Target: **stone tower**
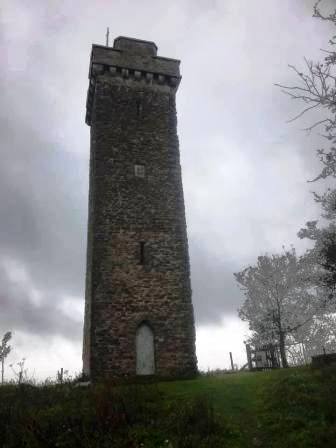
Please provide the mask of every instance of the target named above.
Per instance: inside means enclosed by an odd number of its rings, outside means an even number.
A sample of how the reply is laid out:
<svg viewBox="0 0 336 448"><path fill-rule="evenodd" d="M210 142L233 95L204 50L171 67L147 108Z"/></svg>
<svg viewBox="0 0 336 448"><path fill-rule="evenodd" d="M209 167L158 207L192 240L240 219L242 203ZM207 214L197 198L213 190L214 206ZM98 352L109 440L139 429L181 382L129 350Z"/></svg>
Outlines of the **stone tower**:
<svg viewBox="0 0 336 448"><path fill-rule="evenodd" d="M83 358L84 372L93 380L106 377L130 375L187 376L196 373L195 334L190 282L188 247L178 142L175 97L180 80L179 61L158 56L155 43L126 37L117 37L112 48L93 44L91 55L86 113L86 122L91 128L91 145L86 287Z"/></svg>

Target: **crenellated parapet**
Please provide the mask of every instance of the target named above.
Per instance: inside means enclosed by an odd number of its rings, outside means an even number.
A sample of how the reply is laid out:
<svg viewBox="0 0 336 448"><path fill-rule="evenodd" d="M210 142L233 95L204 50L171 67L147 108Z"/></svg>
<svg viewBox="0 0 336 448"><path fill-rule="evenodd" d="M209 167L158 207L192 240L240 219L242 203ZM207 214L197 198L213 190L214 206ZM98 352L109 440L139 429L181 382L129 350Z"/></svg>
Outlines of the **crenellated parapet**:
<svg viewBox="0 0 336 448"><path fill-rule="evenodd" d="M90 81L87 95L86 112L86 122L90 127L91 123L91 111L94 98L95 86L97 77L102 75L114 78L119 82L128 82L133 81L140 85L152 85L163 86L176 92L181 79L179 66L181 62L178 60L157 56L157 48L154 42L147 41L120 36L114 40L113 47L102 46L93 44L90 61L89 76Z"/></svg>

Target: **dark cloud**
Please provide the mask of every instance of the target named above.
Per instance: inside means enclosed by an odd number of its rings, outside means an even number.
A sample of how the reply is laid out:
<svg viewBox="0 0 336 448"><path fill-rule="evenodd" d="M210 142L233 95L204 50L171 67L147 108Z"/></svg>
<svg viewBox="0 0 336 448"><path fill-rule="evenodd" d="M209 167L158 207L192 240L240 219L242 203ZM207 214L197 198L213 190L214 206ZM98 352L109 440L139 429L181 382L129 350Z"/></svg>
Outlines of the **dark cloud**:
<svg viewBox="0 0 336 448"><path fill-rule="evenodd" d="M225 258L225 253L221 258L199 246L197 241L192 241L190 246L191 274L193 294L193 302L197 325L208 324L220 324L223 314L235 314L237 309L241 305L243 297L234 280L233 272L240 269L240 266L235 266L235 263Z"/></svg>
<svg viewBox="0 0 336 448"><path fill-rule="evenodd" d="M33 334L37 334L48 339L55 336L61 335L73 340L79 341L82 336L82 323L72 319L68 316L58 307L60 300L60 296L51 291L43 291L41 303L34 301L34 292L33 285L27 283L23 278L15 279L8 275L8 270L4 267L5 261L0 267L0 328L4 331L19 331Z"/></svg>
<svg viewBox="0 0 336 448"><path fill-rule="evenodd" d="M85 253L84 237L86 225L87 164L75 154L68 153L57 147L54 142L48 140L48 134L38 133L14 116L1 118L0 128L4 157L0 166L0 214L1 218L0 243L2 256L18 260L25 265L36 286L57 293L67 293L73 295L81 295L83 291L83 280ZM43 119L37 115L36 118Z"/></svg>

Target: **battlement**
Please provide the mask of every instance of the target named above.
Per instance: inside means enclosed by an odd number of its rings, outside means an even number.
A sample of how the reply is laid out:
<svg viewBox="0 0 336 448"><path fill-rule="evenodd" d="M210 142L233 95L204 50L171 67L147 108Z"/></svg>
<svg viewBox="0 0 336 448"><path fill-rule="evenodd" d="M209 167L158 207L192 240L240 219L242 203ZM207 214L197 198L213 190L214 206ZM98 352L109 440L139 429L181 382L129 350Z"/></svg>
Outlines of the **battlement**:
<svg viewBox="0 0 336 448"><path fill-rule="evenodd" d="M179 67L181 61L174 59L157 56L157 47L154 42L120 36L115 39L113 47L111 47L93 44L91 53L89 75L90 82L87 95L86 114L86 123L91 126L91 112L95 87L97 76L106 75L126 80L126 79L141 83L142 82L148 85L164 85L169 87L176 91L181 79Z"/></svg>

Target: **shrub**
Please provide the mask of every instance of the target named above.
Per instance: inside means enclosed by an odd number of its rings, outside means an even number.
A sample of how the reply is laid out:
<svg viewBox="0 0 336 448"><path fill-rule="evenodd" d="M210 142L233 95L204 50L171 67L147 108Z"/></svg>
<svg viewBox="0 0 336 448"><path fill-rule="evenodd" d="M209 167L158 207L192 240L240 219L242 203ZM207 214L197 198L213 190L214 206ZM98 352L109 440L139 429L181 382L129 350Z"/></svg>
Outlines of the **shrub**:
<svg viewBox="0 0 336 448"><path fill-rule="evenodd" d="M46 448L50 447L77 448L101 447L130 448L134 447L159 448L163 447L172 448L214 447L225 446L223 437L226 433L226 428L215 415L211 402L204 395L186 401L176 400L168 401L156 385L131 385L117 386L113 384L103 383L86 388L77 388L70 384L60 384L37 387L26 385L14 386L6 386L0 389L0 446L6 448Z"/></svg>

